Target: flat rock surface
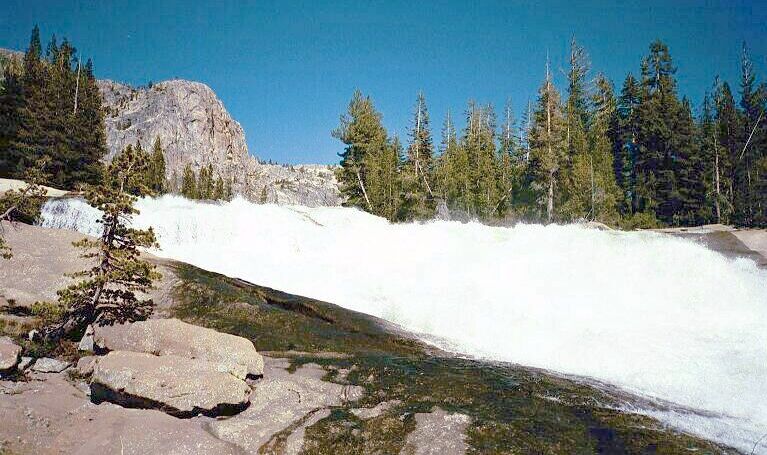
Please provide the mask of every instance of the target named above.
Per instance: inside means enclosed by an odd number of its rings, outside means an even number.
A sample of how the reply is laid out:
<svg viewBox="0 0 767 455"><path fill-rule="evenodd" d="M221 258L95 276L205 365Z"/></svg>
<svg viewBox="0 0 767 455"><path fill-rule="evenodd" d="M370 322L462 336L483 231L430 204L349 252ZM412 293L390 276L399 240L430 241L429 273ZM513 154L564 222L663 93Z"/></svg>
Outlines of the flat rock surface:
<svg viewBox="0 0 767 455"><path fill-rule="evenodd" d="M171 355L155 356L151 354L122 351L113 351L98 360L94 367L91 382L91 397L95 402L110 401L127 407L160 409L172 415L188 417L202 413L208 415L231 415L246 407L251 390L245 382L226 372L222 372L212 363L199 359L190 359Z"/></svg>
<svg viewBox="0 0 767 455"><path fill-rule="evenodd" d="M58 297L56 292L76 280L65 275L84 270L93 265L91 260L80 257L82 251L71 244L87 236L71 230L46 228L18 223L10 223L3 221L0 226L5 240L12 249L13 257L9 260L0 260L0 306L4 306L9 299L21 306L29 306L38 301L55 302ZM163 276L149 296L161 307L169 305L171 301L171 292L174 276L170 268L163 266L164 262L148 254L141 255L159 266L158 270Z"/></svg>
<svg viewBox="0 0 767 455"><path fill-rule="evenodd" d="M27 187L27 183L22 180L2 178L0 178L0 194L7 192L5 191L13 190L20 191ZM53 197L59 197L64 196L69 193L67 191L58 189L46 186L41 186L46 192L46 196Z"/></svg>
<svg viewBox="0 0 767 455"><path fill-rule="evenodd" d="M21 347L16 344L8 337L2 336L4 337L0 337L0 372L14 368L19 363L21 351L22 351Z"/></svg>
<svg viewBox="0 0 767 455"><path fill-rule="evenodd" d="M63 371L69 367L71 363L57 359L44 357L37 359L32 366L32 370L36 372L43 373L58 373Z"/></svg>
<svg viewBox="0 0 767 455"><path fill-rule="evenodd" d="M219 371L226 371L241 379L251 376L263 375L263 359L250 340L244 338L189 324L176 319L151 319L146 321L94 328L94 342L97 347L114 351L128 351L148 353L163 356L169 355L193 359L200 359L214 364Z"/></svg>
<svg viewBox="0 0 767 455"><path fill-rule="evenodd" d="M403 455L457 455L467 453L468 446L465 441L465 430L470 421L468 416L461 414L452 414L436 407L431 413L415 413L416 423L416 429L408 434L406 443L401 453Z"/></svg>
<svg viewBox="0 0 767 455"><path fill-rule="evenodd" d="M13 454L77 454L86 455L129 454L162 454L185 455L208 454L238 454L242 452L231 444L218 440L203 429L210 418L177 419L155 410L127 409L107 403L96 405L90 402L84 393L65 379L64 375L43 375L28 382L18 382L0 381L0 452L4 449Z"/></svg>
<svg viewBox="0 0 767 455"><path fill-rule="evenodd" d="M255 383L250 408L230 419L211 422L209 427L212 433L219 438L239 446L247 453L257 453L260 448L272 440L273 435L293 426L291 433L299 431L290 441L290 446L295 449L303 445L303 431L310 423L302 420L306 419L316 422L313 418L327 408L358 399L362 396L362 388L323 381L319 378L325 375L325 370L314 364L304 365L292 374L286 370L288 363L284 360L267 358L264 377Z"/></svg>

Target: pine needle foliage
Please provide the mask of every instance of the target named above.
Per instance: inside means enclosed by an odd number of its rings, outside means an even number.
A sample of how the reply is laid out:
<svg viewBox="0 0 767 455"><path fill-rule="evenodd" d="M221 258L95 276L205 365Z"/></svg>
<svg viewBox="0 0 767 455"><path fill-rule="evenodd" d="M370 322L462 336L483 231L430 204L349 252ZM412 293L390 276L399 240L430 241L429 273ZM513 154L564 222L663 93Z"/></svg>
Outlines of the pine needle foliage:
<svg viewBox="0 0 767 455"><path fill-rule="evenodd" d="M81 257L94 261L93 267L71 275L80 280L59 292L59 302L66 308L62 321L46 328L43 333L45 338L54 340L70 334L82 332L88 324L107 325L147 319L153 310L154 302L144 297L152 288L153 282L161 277L153 265L140 257L140 248L149 248L157 245L154 233L151 228L143 230L130 227L131 217L139 212L134 206L137 197L152 194L151 190L143 181L142 174L149 165L146 154L141 153L129 146L106 168L101 185L88 187L84 193L88 203L102 212L101 220L102 233L99 239L83 239L73 244L84 251Z"/></svg>

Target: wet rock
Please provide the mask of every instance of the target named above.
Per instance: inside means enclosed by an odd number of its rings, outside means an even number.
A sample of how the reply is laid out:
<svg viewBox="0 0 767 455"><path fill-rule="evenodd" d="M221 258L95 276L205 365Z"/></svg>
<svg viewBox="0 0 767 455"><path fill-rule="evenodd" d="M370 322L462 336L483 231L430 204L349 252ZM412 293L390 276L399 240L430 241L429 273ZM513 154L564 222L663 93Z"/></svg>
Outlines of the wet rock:
<svg viewBox="0 0 767 455"><path fill-rule="evenodd" d="M288 437L285 443L285 455L297 455L302 452L304 445L306 429L310 427L326 417L330 416L331 412L329 409L325 408L326 409L321 409L313 413L294 430Z"/></svg>
<svg viewBox="0 0 767 455"><path fill-rule="evenodd" d="M41 373L59 373L63 371L69 367L71 363L56 359L44 357L45 358L40 358L35 361L31 368L33 371Z"/></svg>
<svg viewBox="0 0 767 455"><path fill-rule="evenodd" d="M250 341L244 338L185 323L176 319L151 319L146 321L94 328L94 341L96 350L127 351L149 353L161 356L170 355L192 359L200 359L214 364L218 371L228 372L243 380L248 376L254 377L263 375L263 359Z"/></svg>
<svg viewBox="0 0 767 455"><path fill-rule="evenodd" d="M457 455L466 453L468 446L465 440L465 432L470 420L468 416L461 414L451 414L439 408L435 408L432 413L415 413L416 423L416 429L408 434L406 442L401 454L406 455Z"/></svg>
<svg viewBox="0 0 767 455"><path fill-rule="evenodd" d="M244 381L227 372L221 370L214 364L201 359L192 359L170 355L157 356L145 353L121 351L114 351L98 359L91 378L91 398L96 403L107 401L127 407L157 409L178 417L190 417L201 414L209 416L233 415L248 407L250 389Z"/></svg>
<svg viewBox="0 0 767 455"><path fill-rule="evenodd" d="M382 402L375 406L370 408L361 408L351 409L351 413L359 418L364 420L374 418L379 416L391 408L400 404L402 402L399 400L391 400Z"/></svg>
<svg viewBox="0 0 767 455"><path fill-rule="evenodd" d="M2 336L4 337L0 337L0 374L7 373L11 370L16 367L20 360L20 355L22 350L21 347L16 344L8 337Z"/></svg>

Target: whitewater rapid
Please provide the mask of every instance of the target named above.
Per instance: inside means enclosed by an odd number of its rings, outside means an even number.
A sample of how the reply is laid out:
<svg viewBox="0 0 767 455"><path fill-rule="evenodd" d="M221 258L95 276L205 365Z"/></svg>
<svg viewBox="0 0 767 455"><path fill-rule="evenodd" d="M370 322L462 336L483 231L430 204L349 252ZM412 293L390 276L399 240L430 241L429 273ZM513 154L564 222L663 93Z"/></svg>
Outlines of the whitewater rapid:
<svg viewBox="0 0 767 455"><path fill-rule="evenodd" d="M683 429L749 452L760 436L767 432L767 274L748 259L729 259L693 242L655 233L604 232L576 226L519 225L509 228L439 221L422 224L394 224L355 209L290 207L252 204L240 199L221 204L194 202L173 196L139 200L136 227L154 227L161 248L153 253L281 290L320 299L395 322L412 331L445 340L457 350L468 355L516 363L604 381L634 393L675 403L673 408L636 409ZM49 202L43 210L43 225L98 234L97 212L80 200L70 199ZM755 450L767 452L767 442Z"/></svg>

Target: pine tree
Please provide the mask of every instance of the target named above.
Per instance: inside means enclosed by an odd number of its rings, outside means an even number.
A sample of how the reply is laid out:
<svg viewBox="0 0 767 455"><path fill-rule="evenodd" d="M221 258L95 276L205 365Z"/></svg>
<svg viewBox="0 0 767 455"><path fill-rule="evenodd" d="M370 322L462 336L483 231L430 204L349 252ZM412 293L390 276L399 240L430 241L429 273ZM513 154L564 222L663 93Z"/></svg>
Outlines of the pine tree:
<svg viewBox="0 0 767 455"><path fill-rule="evenodd" d="M380 152L369 156L373 159L370 166L371 172L370 187L374 205L377 209L374 213L391 221L398 220L408 220L414 217L412 212L407 209L403 210L401 202L402 196L402 185L401 158L404 150L397 136Z"/></svg>
<svg viewBox="0 0 767 455"><path fill-rule="evenodd" d="M716 123L717 150L721 149L720 164L720 190L723 195L722 201L726 204L722 209L722 220L728 224L733 222L736 200L735 193L736 171L740 153L739 136L741 129L741 117L739 113L731 90L726 81L717 87L715 96L716 112L715 124Z"/></svg>
<svg viewBox="0 0 767 455"><path fill-rule="evenodd" d="M617 184L621 187L622 195L619 201L620 212L624 215L631 215L636 209L637 200L636 195L636 174L638 122L638 108L640 101L641 89L639 84L632 74L628 74L623 84L617 106L616 115L614 119L614 127L611 131L611 139L613 143L613 156L614 170Z"/></svg>
<svg viewBox="0 0 767 455"><path fill-rule="evenodd" d="M560 171L566 152L566 139L565 122L560 102L560 96L554 85L547 65L546 77L539 91L537 107L533 116L532 128L529 134L530 151L530 161L528 169L530 186L538 208L537 217L549 223L555 221L556 202L561 198L559 194L560 178Z"/></svg>
<svg viewBox="0 0 767 455"><path fill-rule="evenodd" d="M153 265L140 259L139 248L156 246L153 229L139 230L128 227L131 217L139 212L133 207L136 197L148 194L149 188L139 187L139 195L128 194L124 189L133 182L142 181L141 172L148 166L145 155L138 154L134 148L126 148L120 161L114 161L107 167L102 185L88 187L85 194L87 202L102 212L101 224L103 230L100 238L95 240L86 238L73 244L85 251L83 257L97 262L93 267L73 275L83 279L58 292L59 302L66 308L62 321L43 329L44 339L55 340L74 333L82 333L88 324L107 325L146 319L151 314L154 304L151 299L141 299L137 294L146 294L152 287L153 281L160 278Z"/></svg>
<svg viewBox="0 0 767 455"><path fill-rule="evenodd" d="M512 107L511 100L508 100L504 109L504 118L499 137L500 145L498 152L499 172L499 183L501 194L501 199L496 210L496 215L500 217L504 215L513 204L514 200L513 194L516 189L519 182L519 176L521 169L520 165L522 161L520 156L518 140L516 130L516 124Z"/></svg>
<svg viewBox="0 0 767 455"><path fill-rule="evenodd" d="M591 181L591 187L589 192L591 201L589 213L591 219L613 224L619 221L619 206L623 196L621 191L617 184L614 172L615 166L613 160L613 145L610 139L615 134L610 130L616 126L616 113L617 105L612 84L604 75L598 74L596 80L596 89L591 101L593 108L590 118L588 133Z"/></svg>
<svg viewBox="0 0 767 455"><path fill-rule="evenodd" d="M74 188L80 185L97 183L102 174L101 158L106 154L106 141L100 95L92 71L92 63L88 62L84 70L73 68L77 50L65 39L59 44L54 36L49 43L43 59L39 30L35 27L24 59L20 77L13 77L8 85L10 89L3 97L3 107L0 114L3 125L0 129L0 175L21 179L26 168L42 157L47 157L48 184L66 188Z"/></svg>
<svg viewBox="0 0 767 455"><path fill-rule="evenodd" d="M764 215L765 197L758 191L763 185L762 180L767 176L759 172L760 163L767 148L767 132L764 116L765 90L758 88L754 71L747 47L744 42L741 61L740 104L742 111L742 118L739 142L740 151L735 161L734 190L734 199L735 211L733 215L733 221L739 225L751 226L767 222Z"/></svg>
<svg viewBox="0 0 767 455"><path fill-rule="evenodd" d="M150 176L151 172L151 158L143 149L139 141L135 147L129 144L119 153L113 159L111 165L118 168L132 166L131 172L126 175L123 185L123 191L135 196L141 196L147 194L152 193Z"/></svg>
<svg viewBox="0 0 767 455"><path fill-rule="evenodd" d="M691 225L702 224L710 220L711 213L706 210L705 162L699 145L696 127L688 100L684 98L678 111L678 116L674 125L674 162L677 186L675 195L679 200L679 206L674 215L674 224Z"/></svg>
<svg viewBox="0 0 767 455"><path fill-rule="evenodd" d="M402 168L403 204L402 202L403 215L405 219L425 219L433 216L436 208L431 185L433 178L433 145L431 136L429 116L425 98L423 93L419 93L416 104L413 122L409 133L410 141Z"/></svg>
<svg viewBox="0 0 767 455"><path fill-rule="evenodd" d="M346 198L345 205L359 207L373 213L377 210L369 196L366 188L368 177L368 164L375 159L369 159L368 155L380 154L387 147L387 134L381 122L381 114L376 111L371 99L357 90L353 95L348 107L348 112L341 116L339 127L333 131L333 137L340 139L346 146L344 152L340 153L341 161L341 166L337 173L342 195Z"/></svg>
<svg viewBox="0 0 767 455"><path fill-rule="evenodd" d="M196 199L213 199L214 188L213 169L211 163L206 166L202 166L199 173L196 186Z"/></svg>
<svg viewBox="0 0 767 455"><path fill-rule="evenodd" d="M670 224L679 222L681 213L684 209L678 181L679 167L687 165L678 161L684 158L681 153L687 154L693 147L691 143L692 136L686 131L677 132L678 127L687 125L686 115L676 93L675 69L667 46L659 40L650 44L650 53L643 61L640 103L637 109L638 117L636 173L637 177L636 185L637 211L652 212L663 222Z"/></svg>
<svg viewBox="0 0 767 455"><path fill-rule="evenodd" d="M496 119L492 106L480 106L471 100L466 112L467 118L467 125L460 141L459 152L459 157L463 162L456 163L454 170L465 175L459 176L466 188L462 201L468 215L484 219L492 216L501 200L501 191L499 185L499 169L495 145Z"/></svg>
<svg viewBox="0 0 767 455"><path fill-rule="evenodd" d="M167 185L165 175L166 171L164 153L159 136L156 136L154 143L150 163L150 187L154 194L162 194L167 191Z"/></svg>
<svg viewBox="0 0 767 455"><path fill-rule="evenodd" d="M198 199L197 183L197 179L195 174L190 164L187 164L184 169L182 178L181 189L181 194L185 197L189 199Z"/></svg>
<svg viewBox="0 0 767 455"><path fill-rule="evenodd" d="M589 146L587 136L587 127L590 121L589 102L589 96L586 84L589 68L588 58L584 49L573 38L571 42L570 69L568 73L568 96L565 106L564 113L566 126L566 141L567 151L560 165L559 175L562 204L558 211L561 219L568 221L583 219L592 216L590 191L583 191L591 186L593 157L589 152Z"/></svg>
<svg viewBox="0 0 767 455"><path fill-rule="evenodd" d="M21 69L11 65L6 65L3 69L3 84L0 90L0 177L15 177L22 171L18 167L20 163L20 157L14 150L12 146L16 139L20 125L20 117L24 102L21 75Z"/></svg>
<svg viewBox="0 0 767 455"><path fill-rule="evenodd" d="M226 199L225 188L223 178L219 175L216 181L214 193L214 197L212 197L216 200L224 200Z"/></svg>
<svg viewBox="0 0 767 455"><path fill-rule="evenodd" d="M705 222L722 223L727 216L726 209L727 205L722 183L724 159L723 150L719 142L715 103L710 94L705 93L700 116L698 120L697 131L697 143L700 148L699 152L703 163L703 181L705 189L705 200L701 211L705 217ZM717 81L715 88L719 85Z"/></svg>

